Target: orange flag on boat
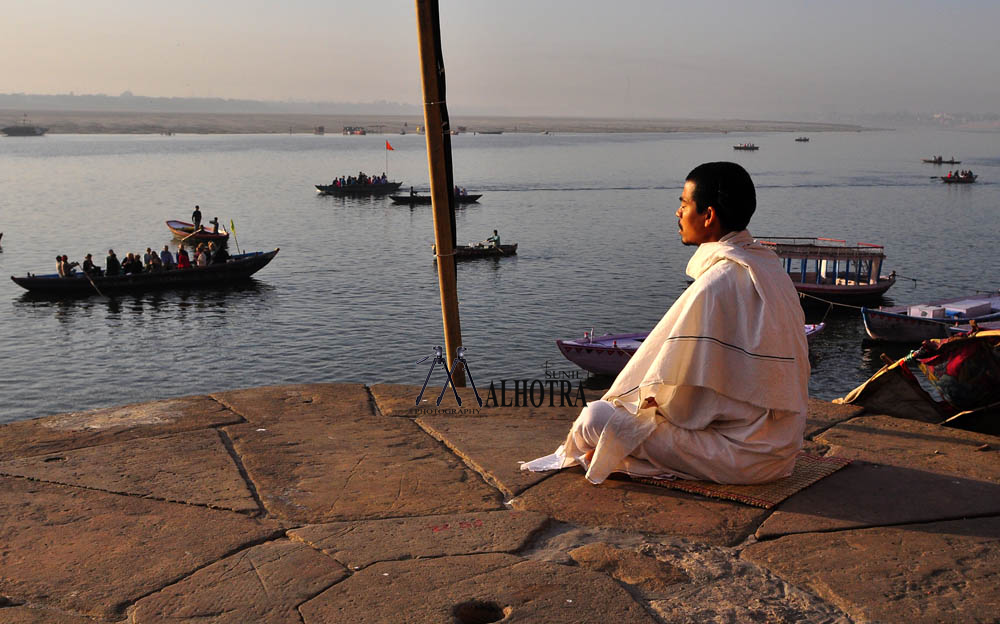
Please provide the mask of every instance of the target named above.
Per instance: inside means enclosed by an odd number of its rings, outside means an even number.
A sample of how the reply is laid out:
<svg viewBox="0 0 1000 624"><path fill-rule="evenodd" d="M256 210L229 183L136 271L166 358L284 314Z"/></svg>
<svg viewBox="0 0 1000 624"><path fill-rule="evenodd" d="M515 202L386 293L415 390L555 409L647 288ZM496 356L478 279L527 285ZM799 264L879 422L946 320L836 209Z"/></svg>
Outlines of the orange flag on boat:
<svg viewBox="0 0 1000 624"><path fill-rule="evenodd" d="M386 139L385 148L388 151L394 151L394 149Z"/></svg>

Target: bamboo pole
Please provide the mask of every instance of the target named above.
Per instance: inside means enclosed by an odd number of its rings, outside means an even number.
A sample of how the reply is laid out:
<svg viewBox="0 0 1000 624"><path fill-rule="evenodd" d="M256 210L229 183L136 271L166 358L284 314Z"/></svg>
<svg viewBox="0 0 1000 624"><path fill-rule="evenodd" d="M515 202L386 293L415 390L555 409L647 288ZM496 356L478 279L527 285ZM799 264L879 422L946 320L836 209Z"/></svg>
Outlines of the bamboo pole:
<svg viewBox="0 0 1000 624"><path fill-rule="evenodd" d="M415 0L424 102L425 135L427 147L438 272L447 364L451 370L458 346L462 346L454 250L456 240L450 136L450 128L446 104L446 91L444 67L441 48L439 12L437 0ZM459 387L465 387L465 370L454 370L453 383Z"/></svg>

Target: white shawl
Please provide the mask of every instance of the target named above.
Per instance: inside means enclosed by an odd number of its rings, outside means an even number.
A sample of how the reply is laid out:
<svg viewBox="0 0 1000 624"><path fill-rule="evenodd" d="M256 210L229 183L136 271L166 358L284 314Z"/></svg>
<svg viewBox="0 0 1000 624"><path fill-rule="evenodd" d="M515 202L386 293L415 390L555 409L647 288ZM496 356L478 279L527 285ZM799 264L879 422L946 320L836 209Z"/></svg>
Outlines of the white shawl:
<svg viewBox="0 0 1000 624"><path fill-rule="evenodd" d="M802 412L806 409L809 376L808 347L804 332L804 317L794 286L775 253L754 242L747 230L726 235L718 242L701 244L687 265L687 274L696 280L674 303L633 356L603 398L636 414L646 397L656 397L658 403L663 403L670 386L693 386L706 387L728 397L767 409Z"/></svg>

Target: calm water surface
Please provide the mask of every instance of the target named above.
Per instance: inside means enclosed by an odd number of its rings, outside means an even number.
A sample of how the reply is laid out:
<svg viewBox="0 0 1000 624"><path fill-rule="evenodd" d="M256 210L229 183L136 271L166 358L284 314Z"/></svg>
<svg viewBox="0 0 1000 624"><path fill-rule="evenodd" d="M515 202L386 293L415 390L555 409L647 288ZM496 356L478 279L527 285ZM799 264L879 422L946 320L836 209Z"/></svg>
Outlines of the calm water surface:
<svg viewBox="0 0 1000 624"><path fill-rule="evenodd" d="M384 199L348 200L317 196L311 185L356 172L381 173L386 167L384 140L390 139L389 176L425 191L428 177L423 139L418 136L51 136L35 139L1 139L0 274L54 273L56 253L81 261L89 251L102 261L108 249L139 252L171 242L165 219L188 219L196 202L207 219L234 220L240 249L282 249L275 261L247 285L222 292L169 292L134 296L58 301L33 298L7 279L0 283L0 422L96 407L260 385L332 381L422 383L428 366L414 363L443 341L436 272L429 248L433 239L431 207L400 207ZM674 213L685 173L704 160L736 160L750 171L758 188L758 211L750 227L754 235L819 236L885 244L886 268L917 281L900 280L889 293L891 300L908 303L1000 286L997 235L1000 218L1000 135L951 131L820 133L804 144L785 134L559 135L453 136L455 181L485 197L457 213L459 243L484 239L496 228L505 242L519 242L517 258L461 263L458 270L462 331L475 381L543 377L545 364L572 371L553 343L595 327L598 333L649 330L686 286L684 267L693 250L679 244ZM878 369L881 348L864 348L861 318L855 310L837 309L827 317L828 329L813 342L812 396L826 399L841 396ZM930 178L948 169L919 162L931 154L953 155L980 175L980 184L957 187ZM757 153L734 152L730 145L748 140L762 146ZM808 312L812 321L825 315L821 309Z"/></svg>

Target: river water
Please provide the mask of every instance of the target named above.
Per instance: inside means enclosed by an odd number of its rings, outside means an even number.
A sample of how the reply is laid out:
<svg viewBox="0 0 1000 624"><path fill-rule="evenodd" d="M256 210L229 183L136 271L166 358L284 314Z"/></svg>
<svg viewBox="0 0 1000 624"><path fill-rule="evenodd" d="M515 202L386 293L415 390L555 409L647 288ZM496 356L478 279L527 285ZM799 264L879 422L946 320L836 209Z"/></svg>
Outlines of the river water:
<svg viewBox="0 0 1000 624"><path fill-rule="evenodd" d="M342 174L383 172L420 190L428 189L425 145L421 136L260 135L158 136L54 135L31 139L1 139L0 272L7 275L54 272L56 253L81 261L88 251L102 262L107 250L140 252L172 242L165 219L188 219L195 203L207 219L234 220L240 249L282 251L249 285L224 291L167 292L123 297L54 301L32 297L8 279L0 283L0 423L74 410L261 385L315 382L422 383L429 367L415 362L443 343L436 270L429 250L433 237L431 208L394 206L388 199L343 199L317 196L312 186ZM750 171L758 188L758 209L750 228L756 236L818 236L884 244L887 256L884 270L904 276L889 292L889 302L914 303L1000 286L997 232L1000 218L1000 145L997 134L938 130L815 133L809 143L796 143L789 134L551 134L460 135L453 137L455 182L483 195L481 202L457 210L458 242L483 240L496 228L504 242L519 242L518 257L460 263L458 277L462 329L471 371L481 389L492 380L544 378L545 370L574 371L553 343L591 329L609 333L649 330L686 286L684 268L692 250L679 244L674 213L685 173L704 160L736 160ZM877 370L883 348L863 346L863 327L856 309L836 309L827 315L828 328L812 343L811 395L824 399L841 396ZM931 154L953 155L981 176L974 186L945 185L932 177L949 169L919 162ZM758 152L735 152L731 145L750 140L762 146ZM808 311L809 321L825 316L822 308Z"/></svg>

